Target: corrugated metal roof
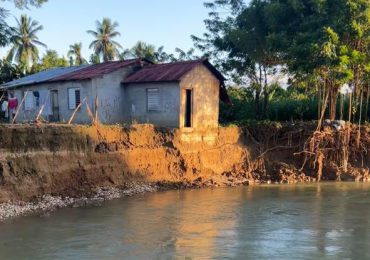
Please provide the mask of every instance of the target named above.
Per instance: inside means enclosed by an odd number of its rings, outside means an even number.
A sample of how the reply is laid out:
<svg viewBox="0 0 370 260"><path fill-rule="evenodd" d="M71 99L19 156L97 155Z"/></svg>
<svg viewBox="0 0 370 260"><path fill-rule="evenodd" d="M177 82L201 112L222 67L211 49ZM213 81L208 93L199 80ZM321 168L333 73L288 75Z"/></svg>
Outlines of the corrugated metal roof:
<svg viewBox="0 0 370 260"><path fill-rule="evenodd" d="M222 83L225 79L219 71L213 66L209 63L207 59L200 59L196 60L179 62L160 64L155 64L146 66L131 75L122 81L123 83L128 84L142 83L149 82L159 82L180 81L183 76L197 66L201 64L205 65Z"/></svg>
<svg viewBox="0 0 370 260"><path fill-rule="evenodd" d="M55 77L49 80L50 82L65 81L70 81L85 80L103 76L104 75L125 67L130 66L137 64L139 65L144 61L140 59L131 59L133 60L107 62L88 66L88 67L78 71Z"/></svg>
<svg viewBox="0 0 370 260"><path fill-rule="evenodd" d="M178 62L162 64L156 64L144 66L144 67L123 80L123 84L138 84L142 83L163 82L180 81L182 77L193 69L197 66L201 64L205 65L220 81L220 99L228 105L233 105L229 97L226 89L224 83L225 79L221 73L206 59L199 59L190 61Z"/></svg>
<svg viewBox="0 0 370 260"><path fill-rule="evenodd" d="M25 86L30 85L43 83L53 78L73 72L86 68L86 67L90 65L84 65L80 66L70 67L60 68L56 68L50 69L34 74L15 80L1 85L1 88L7 89L21 86Z"/></svg>

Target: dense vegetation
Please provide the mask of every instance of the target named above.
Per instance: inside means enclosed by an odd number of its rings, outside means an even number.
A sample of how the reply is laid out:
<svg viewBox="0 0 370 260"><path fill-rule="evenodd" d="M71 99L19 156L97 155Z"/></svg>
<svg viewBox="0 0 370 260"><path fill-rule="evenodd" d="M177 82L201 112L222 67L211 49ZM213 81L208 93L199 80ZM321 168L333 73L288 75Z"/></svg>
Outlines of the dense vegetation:
<svg viewBox="0 0 370 260"><path fill-rule="evenodd" d="M357 122L369 120L370 75L370 0L324 0L318 1L296 0L214 0L204 4L210 9L209 16L205 21L207 32L202 36L192 36L196 48L213 61L228 78L229 94L234 104L231 108L221 104L221 121L225 123L230 122L244 122L250 120L307 120L328 118L349 120ZM0 83L28 74L55 67L76 65L121 59L144 58L157 63L198 58L195 54L195 49L184 51L177 48L173 54L165 52L164 48L140 41L131 48L123 49L121 44L116 40L119 35L119 24L107 18L96 22L95 29L86 31L93 37L89 47L93 54L87 59L81 55L83 46L79 42L71 44L67 58L48 48L40 58L40 49L45 49L46 45L36 35L44 27L30 17L23 16L17 21L17 27L9 27L6 22L9 14L6 10L0 8L0 45L11 47L8 56L0 62ZM18 8L39 7L47 0L0 0L0 1L13 1Z"/></svg>
<svg viewBox="0 0 370 260"><path fill-rule="evenodd" d="M366 0L325 0L321 1L291 0L253 0L248 2L241 0L215 0L204 5L212 10L206 22L208 32L202 37L193 36L196 45L206 54L216 60L222 70L228 74L237 87L229 90L235 104L234 108L222 111L223 120L240 120L249 118L279 120L320 118L343 119L360 121L369 119L368 104L369 100L370 44L370 2ZM288 82L283 86L286 90L281 89L281 82L278 78L284 74ZM240 112L245 115L240 118Z"/></svg>

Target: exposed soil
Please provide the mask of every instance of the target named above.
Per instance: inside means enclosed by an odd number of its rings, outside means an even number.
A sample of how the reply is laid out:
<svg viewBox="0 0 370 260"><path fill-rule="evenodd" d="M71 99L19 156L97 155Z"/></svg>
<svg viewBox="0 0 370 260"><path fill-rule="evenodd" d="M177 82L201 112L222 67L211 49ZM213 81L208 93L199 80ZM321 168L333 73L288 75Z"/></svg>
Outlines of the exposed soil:
<svg viewBox="0 0 370 260"><path fill-rule="evenodd" d="M243 185L262 183L286 183L309 182L321 180L345 180L368 181L370 162L370 127L365 127L347 126L343 129L339 130L328 127L319 132L315 131L316 123L287 124L260 124L242 128L230 127L193 132L188 130L174 130L154 127L150 125L139 125L128 128L120 126L84 126L42 125L0 126L0 205L14 205L18 203L40 203L46 195L55 198L95 198L100 189L125 191L133 185L144 187L151 184L160 189L192 188Z"/></svg>
<svg viewBox="0 0 370 260"><path fill-rule="evenodd" d="M340 129L336 129L328 126L316 131L317 123L312 121L311 123L283 124L264 125L264 124L245 127L242 131L254 145L248 145L248 150L252 155L251 163L252 167L251 172L253 179L257 180L281 183L289 183L323 181L369 181L370 155L370 127L366 126L345 125Z"/></svg>

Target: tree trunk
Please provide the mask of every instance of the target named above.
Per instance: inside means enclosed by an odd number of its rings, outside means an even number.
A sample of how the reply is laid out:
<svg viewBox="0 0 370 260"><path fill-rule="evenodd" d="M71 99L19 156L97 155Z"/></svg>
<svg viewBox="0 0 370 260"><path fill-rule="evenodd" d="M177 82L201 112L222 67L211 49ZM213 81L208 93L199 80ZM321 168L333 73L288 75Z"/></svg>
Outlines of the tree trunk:
<svg viewBox="0 0 370 260"><path fill-rule="evenodd" d="M369 106L370 90L370 86L367 86L367 91L366 104L365 117L365 121L369 121Z"/></svg>
<svg viewBox="0 0 370 260"><path fill-rule="evenodd" d="M255 113L256 119L260 119L260 92L257 88L256 90L255 99Z"/></svg>
<svg viewBox="0 0 370 260"><path fill-rule="evenodd" d="M326 92L326 96L324 97L323 104L321 110L321 114L318 122L317 129L315 130L320 131L322 124L325 114L327 105L328 104L329 96L330 93L328 89ZM324 93L325 91L325 86L324 88Z"/></svg>
<svg viewBox="0 0 370 260"><path fill-rule="evenodd" d="M352 123L351 122L352 110L352 93L349 94L349 98L348 113L348 122Z"/></svg>
<svg viewBox="0 0 370 260"><path fill-rule="evenodd" d="M342 94L340 94L340 118L341 122L343 119L343 115L344 111L343 112L344 106L344 95Z"/></svg>
<svg viewBox="0 0 370 260"><path fill-rule="evenodd" d="M267 118L267 113L269 97L268 84L267 73L266 68L267 67L263 66L264 80L264 85L263 90L264 98L263 111L263 115L266 120Z"/></svg>
<svg viewBox="0 0 370 260"><path fill-rule="evenodd" d="M329 119L331 120L335 120L336 118L336 109L337 105L338 91L338 87L336 86L330 86L330 102L329 115Z"/></svg>
<svg viewBox="0 0 370 260"><path fill-rule="evenodd" d="M267 90L265 88L264 94L263 92L264 96L263 111L264 120L265 119L267 119L268 115L268 108L269 94Z"/></svg>
<svg viewBox="0 0 370 260"><path fill-rule="evenodd" d="M318 99L317 103L318 107L318 112L317 119L319 119L321 114L321 99L322 101L321 92L321 88L319 84L318 87L318 95L317 99Z"/></svg>

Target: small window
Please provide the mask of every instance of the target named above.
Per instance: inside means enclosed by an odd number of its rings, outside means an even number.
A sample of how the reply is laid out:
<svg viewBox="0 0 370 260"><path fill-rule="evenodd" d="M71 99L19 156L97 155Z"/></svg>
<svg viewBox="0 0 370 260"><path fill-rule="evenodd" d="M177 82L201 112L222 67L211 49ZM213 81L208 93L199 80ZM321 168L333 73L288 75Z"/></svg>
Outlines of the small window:
<svg viewBox="0 0 370 260"><path fill-rule="evenodd" d="M40 95L39 91L33 91L34 100L35 104L36 107L40 107Z"/></svg>
<svg viewBox="0 0 370 260"><path fill-rule="evenodd" d="M68 97L69 109L73 110L77 108L81 101L80 90L79 88L69 88L68 91Z"/></svg>
<svg viewBox="0 0 370 260"><path fill-rule="evenodd" d="M157 89L147 89L147 105L148 111L158 111L160 110L159 97L159 90Z"/></svg>

